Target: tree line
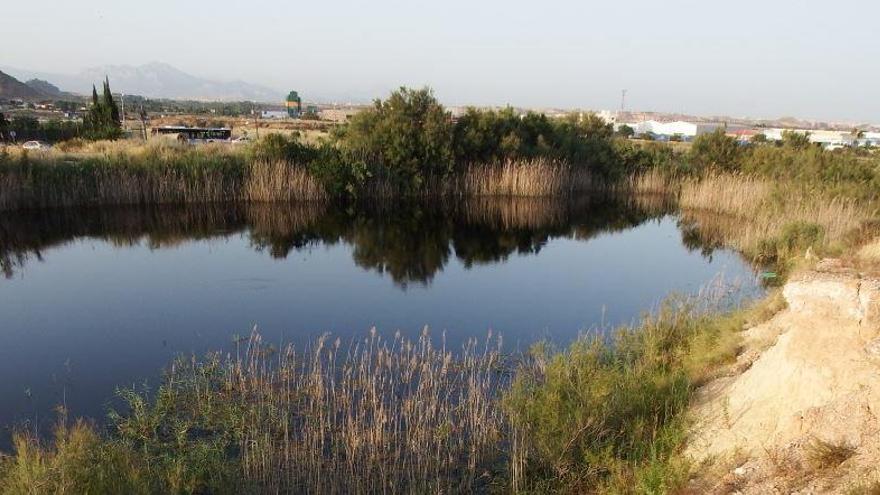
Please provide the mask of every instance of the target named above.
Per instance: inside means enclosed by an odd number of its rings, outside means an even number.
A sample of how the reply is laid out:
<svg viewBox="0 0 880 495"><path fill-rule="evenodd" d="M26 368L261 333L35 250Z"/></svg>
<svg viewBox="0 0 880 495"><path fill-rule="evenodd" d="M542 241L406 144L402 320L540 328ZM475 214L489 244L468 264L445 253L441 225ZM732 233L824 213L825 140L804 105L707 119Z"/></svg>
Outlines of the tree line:
<svg viewBox="0 0 880 495"><path fill-rule="evenodd" d="M371 107L355 115L348 124L334 129L328 139L317 145L307 145L296 139L271 134L256 145L257 158L305 163L334 192L354 191L370 177L381 176L394 182L403 190L417 191L423 188L428 178L449 176L473 164L498 164L510 161L548 160L574 167L582 167L604 179L618 179L653 162L653 151L646 151L616 137L612 126L593 114L572 114L560 119L533 112L519 114L514 109L486 110L470 108L457 119L437 100L429 88L413 89L401 87L384 100L377 99Z"/></svg>

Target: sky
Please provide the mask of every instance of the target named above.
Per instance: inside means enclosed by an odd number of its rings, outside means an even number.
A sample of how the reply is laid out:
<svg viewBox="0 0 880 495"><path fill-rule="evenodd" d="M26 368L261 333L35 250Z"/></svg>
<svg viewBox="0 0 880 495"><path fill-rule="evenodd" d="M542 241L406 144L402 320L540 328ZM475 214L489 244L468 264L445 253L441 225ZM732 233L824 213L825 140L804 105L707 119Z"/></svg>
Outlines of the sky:
<svg viewBox="0 0 880 495"><path fill-rule="evenodd" d="M589 0L448 0L431 2L378 0L367 1L225 0L152 0L148 2L125 0L1 0L0 65L57 73L75 73L87 67L115 64L138 65L156 61L168 63L188 73L217 80L243 80L283 90L296 89L308 100L310 95L367 99L383 96L397 86L430 86L444 104L603 109L619 109L622 88L627 90L626 109L749 117L796 117L880 123L880 1L742 0L731 2L676 0L593 1Z"/></svg>

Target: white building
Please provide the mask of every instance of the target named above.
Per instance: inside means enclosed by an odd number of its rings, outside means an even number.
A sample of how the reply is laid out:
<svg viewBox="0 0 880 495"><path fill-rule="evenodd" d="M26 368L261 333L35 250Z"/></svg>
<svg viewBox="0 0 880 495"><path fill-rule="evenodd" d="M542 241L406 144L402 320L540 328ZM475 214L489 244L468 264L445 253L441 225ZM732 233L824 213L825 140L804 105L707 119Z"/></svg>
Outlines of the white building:
<svg viewBox="0 0 880 495"><path fill-rule="evenodd" d="M648 134L667 137L678 136L685 138L692 138L704 134L710 133L720 128L735 129L741 128L743 126L729 126L723 123L691 122L683 121L665 122L661 122L653 120L648 120L635 123L618 124L617 127L624 125L631 127L634 131L636 136Z"/></svg>
<svg viewBox="0 0 880 495"><path fill-rule="evenodd" d="M266 119L283 119L288 118L288 112L284 111L263 110L261 114L261 118Z"/></svg>
<svg viewBox="0 0 880 495"><path fill-rule="evenodd" d="M838 148L848 146L852 146L856 141L856 137L851 131L821 130L791 129L771 128L773 129L764 129L763 132L768 140L778 141L782 140L783 132L791 132L803 135L808 135L810 142L822 145L827 148Z"/></svg>

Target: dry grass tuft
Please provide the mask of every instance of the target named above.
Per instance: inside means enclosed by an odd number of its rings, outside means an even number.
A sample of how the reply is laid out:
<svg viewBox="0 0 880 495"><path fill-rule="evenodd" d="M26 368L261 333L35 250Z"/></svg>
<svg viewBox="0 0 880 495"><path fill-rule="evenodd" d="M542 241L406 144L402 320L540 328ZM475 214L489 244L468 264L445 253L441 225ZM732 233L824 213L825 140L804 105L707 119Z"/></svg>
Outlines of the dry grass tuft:
<svg viewBox="0 0 880 495"><path fill-rule="evenodd" d="M828 469L835 468L856 454L856 448L845 441L827 441L817 438L806 447L807 458L814 469Z"/></svg>

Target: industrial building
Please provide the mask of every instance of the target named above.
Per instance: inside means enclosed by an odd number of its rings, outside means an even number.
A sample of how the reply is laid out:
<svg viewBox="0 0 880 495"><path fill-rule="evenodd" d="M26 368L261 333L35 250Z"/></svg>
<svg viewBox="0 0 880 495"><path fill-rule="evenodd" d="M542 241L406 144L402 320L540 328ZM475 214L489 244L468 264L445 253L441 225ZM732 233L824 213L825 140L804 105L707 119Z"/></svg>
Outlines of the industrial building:
<svg viewBox="0 0 880 495"><path fill-rule="evenodd" d="M767 139L773 141L777 141L782 140L783 132L790 132L808 135L810 142L819 144L826 148L836 148L856 145L857 137L850 131L822 130L791 129L773 128L769 128L761 130Z"/></svg>
<svg viewBox="0 0 880 495"><path fill-rule="evenodd" d="M662 122L654 120L648 120L634 123L619 123L615 125L615 129L625 125L633 129L635 136L642 136L649 135L660 138L670 138L676 136L680 137L685 140L689 140L697 136L713 132L720 128L732 130L740 129L744 126L730 125L723 123L699 122L676 121L670 122Z"/></svg>

